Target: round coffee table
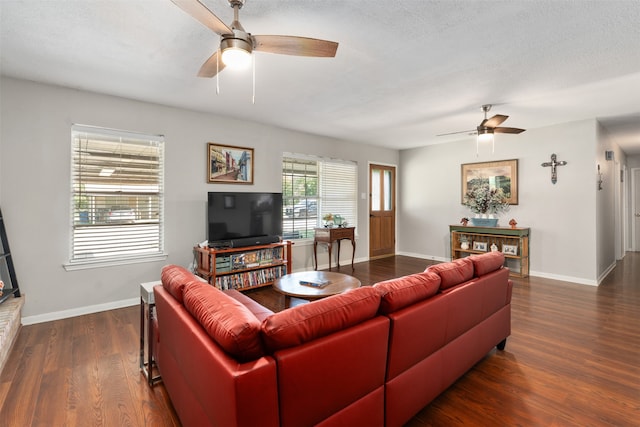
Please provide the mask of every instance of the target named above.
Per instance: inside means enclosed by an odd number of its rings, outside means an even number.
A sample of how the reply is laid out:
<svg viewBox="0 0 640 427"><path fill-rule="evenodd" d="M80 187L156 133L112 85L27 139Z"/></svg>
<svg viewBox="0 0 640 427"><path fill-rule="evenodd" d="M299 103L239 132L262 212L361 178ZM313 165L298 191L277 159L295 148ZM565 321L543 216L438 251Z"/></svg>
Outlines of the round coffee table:
<svg viewBox="0 0 640 427"><path fill-rule="evenodd" d="M313 300L341 293L351 289L360 287L361 283L357 278L343 273L320 271L307 271L289 274L279 278L273 283L273 287L276 291L285 295L285 308L289 308L291 297L295 297L309 300ZM317 287L300 284L301 281L315 282L324 281L330 281L325 287Z"/></svg>

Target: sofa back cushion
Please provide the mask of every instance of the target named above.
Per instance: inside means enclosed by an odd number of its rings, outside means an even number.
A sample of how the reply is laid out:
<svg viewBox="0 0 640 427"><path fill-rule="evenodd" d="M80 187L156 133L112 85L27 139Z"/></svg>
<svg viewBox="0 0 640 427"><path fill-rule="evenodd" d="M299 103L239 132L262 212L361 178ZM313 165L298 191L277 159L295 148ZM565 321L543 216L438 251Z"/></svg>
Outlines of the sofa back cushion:
<svg viewBox="0 0 640 427"><path fill-rule="evenodd" d="M278 350L302 344L360 323L375 316L380 304L380 294L371 287L362 287L306 304L297 306L272 315L262 322L262 336L268 350L274 352Z"/></svg>
<svg viewBox="0 0 640 427"><path fill-rule="evenodd" d="M264 355L264 350L260 336L260 321L242 304L211 285L203 283L194 283L184 289L184 306L204 329L211 338L215 342L229 354L241 362L254 360Z"/></svg>
<svg viewBox="0 0 640 427"><path fill-rule="evenodd" d="M380 314L388 314L394 312L407 306L428 298L434 295L438 292L440 286L441 280L440 276L434 272L426 271L426 272L414 274L377 283L373 286L381 295Z"/></svg>
<svg viewBox="0 0 640 427"><path fill-rule="evenodd" d="M435 273L439 275L441 279L440 289L444 290L470 280L474 275L474 267L473 263L469 257L465 257L448 262L429 266L425 271Z"/></svg>
<svg viewBox="0 0 640 427"><path fill-rule="evenodd" d="M504 260L505 258L503 253L498 251L493 251L488 253L479 255L474 255L469 257L473 263L475 276L478 277L485 275L501 268L504 264Z"/></svg>
<svg viewBox="0 0 640 427"><path fill-rule="evenodd" d="M163 286L179 303L183 304L183 295L185 287L192 282L199 282L199 280L189 271L182 267L177 265L168 265L163 267L161 273L161 281Z"/></svg>

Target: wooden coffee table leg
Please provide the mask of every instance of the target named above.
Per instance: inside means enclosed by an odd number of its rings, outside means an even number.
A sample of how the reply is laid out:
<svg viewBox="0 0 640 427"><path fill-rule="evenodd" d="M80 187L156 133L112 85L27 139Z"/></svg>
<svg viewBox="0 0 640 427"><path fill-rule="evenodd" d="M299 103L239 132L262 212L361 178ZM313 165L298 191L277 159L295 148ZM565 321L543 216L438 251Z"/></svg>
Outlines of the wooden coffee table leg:
<svg viewBox="0 0 640 427"><path fill-rule="evenodd" d="M287 295L285 295L284 308L290 308L291 300L291 296Z"/></svg>

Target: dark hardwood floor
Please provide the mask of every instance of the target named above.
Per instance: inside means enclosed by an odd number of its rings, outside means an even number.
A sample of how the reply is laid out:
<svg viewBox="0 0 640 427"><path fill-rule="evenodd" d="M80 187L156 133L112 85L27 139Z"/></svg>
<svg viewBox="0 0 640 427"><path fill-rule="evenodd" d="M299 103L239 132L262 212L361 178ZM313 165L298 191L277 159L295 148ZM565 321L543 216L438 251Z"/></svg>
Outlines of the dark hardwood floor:
<svg viewBox="0 0 640 427"><path fill-rule="evenodd" d="M640 426L640 253L628 253L600 287L594 287L538 278L515 279L512 303L512 332L504 352L494 350L445 392L412 419L408 426L494 425L502 426ZM162 384L149 388L138 371L139 311L138 306L23 327L0 378L0 426L180 426ZM389 278L422 271L430 261L399 256L357 264L353 273L365 286ZM283 297L268 288L250 292L252 297L274 310L283 309ZM341 268L342 272L351 273L351 266Z"/></svg>

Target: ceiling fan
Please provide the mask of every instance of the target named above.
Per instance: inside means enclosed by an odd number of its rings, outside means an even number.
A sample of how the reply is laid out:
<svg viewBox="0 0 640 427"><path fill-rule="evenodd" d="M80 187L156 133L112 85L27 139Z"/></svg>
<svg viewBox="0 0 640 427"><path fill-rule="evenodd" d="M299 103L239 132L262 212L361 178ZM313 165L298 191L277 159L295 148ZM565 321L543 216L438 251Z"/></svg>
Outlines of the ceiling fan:
<svg viewBox="0 0 640 427"><path fill-rule="evenodd" d="M475 134L481 137L484 135L492 135L495 133L519 134L525 131L525 129L506 127L498 127L510 117L509 116L497 114L488 119L486 114L491 110L492 104L484 104L481 108L484 113L484 120L477 126L475 130L469 130L436 135L441 136L464 133Z"/></svg>
<svg viewBox="0 0 640 427"><path fill-rule="evenodd" d="M336 42L304 37L276 35L253 35L245 31L239 21L239 11L243 6L246 0L228 0L230 5L234 10L234 19L229 27L198 0L170 0L188 14L216 33L221 37L219 49L203 64L198 73L199 77L213 77L226 67L232 68L236 64L240 67L251 63L252 51L257 51L298 56L321 57L335 57L338 45Z"/></svg>

